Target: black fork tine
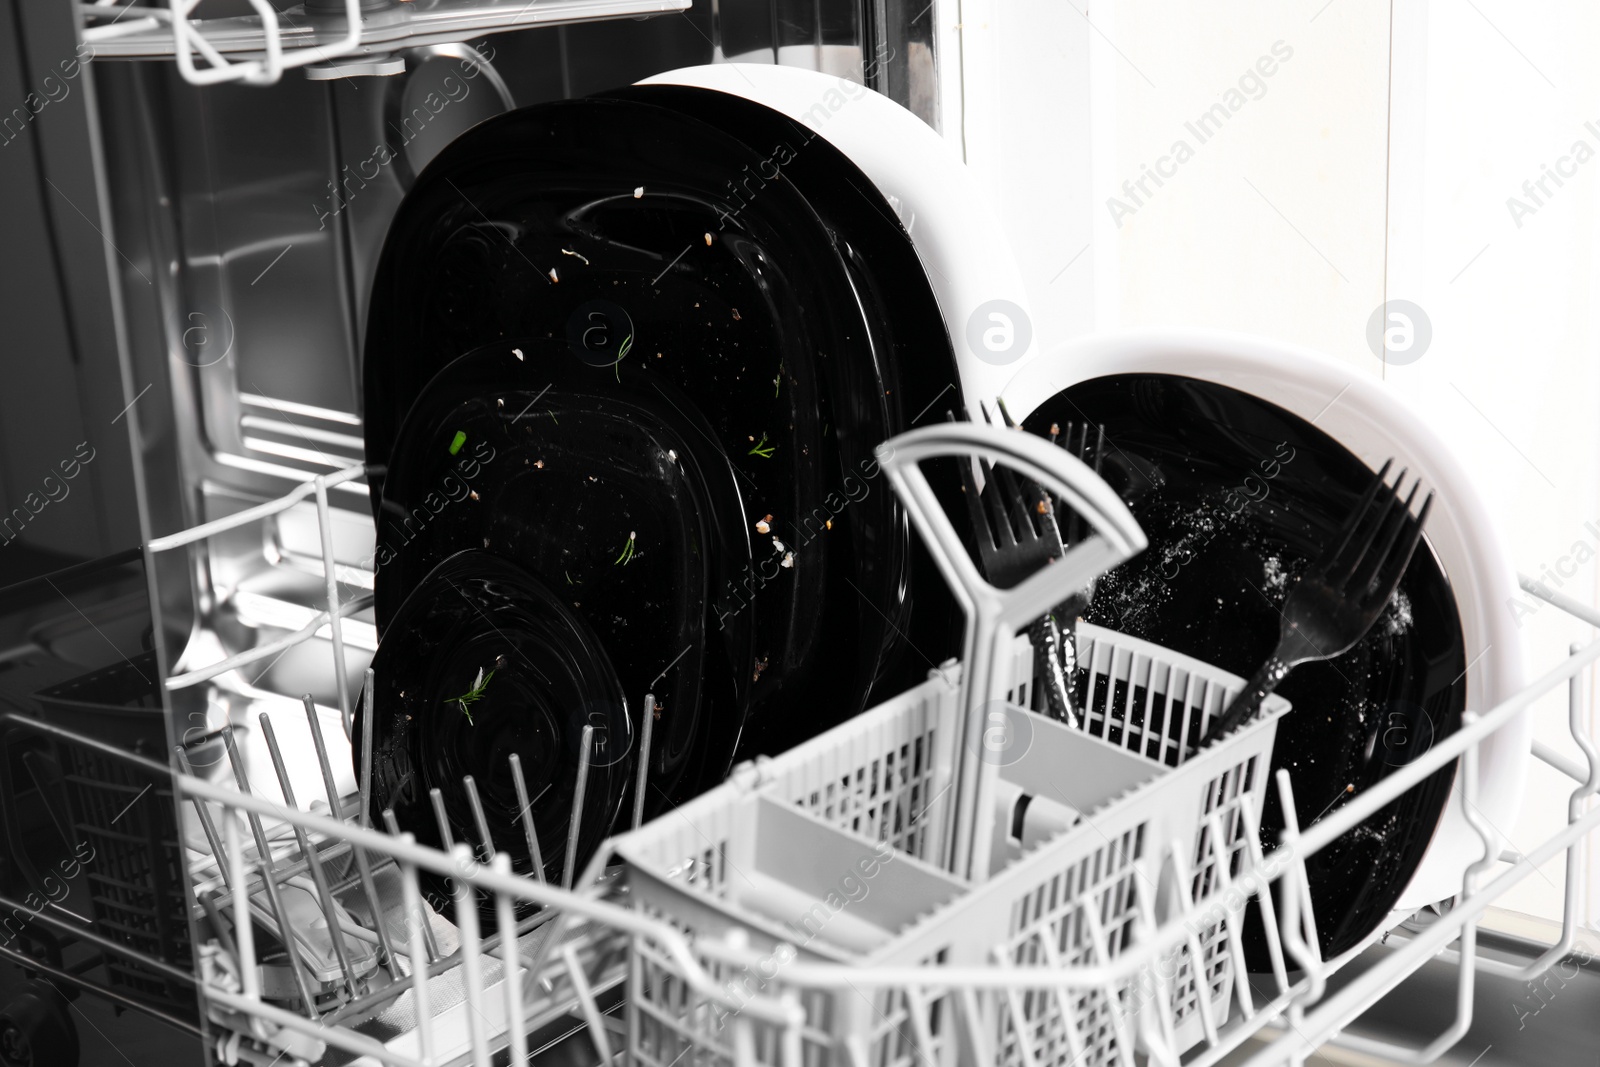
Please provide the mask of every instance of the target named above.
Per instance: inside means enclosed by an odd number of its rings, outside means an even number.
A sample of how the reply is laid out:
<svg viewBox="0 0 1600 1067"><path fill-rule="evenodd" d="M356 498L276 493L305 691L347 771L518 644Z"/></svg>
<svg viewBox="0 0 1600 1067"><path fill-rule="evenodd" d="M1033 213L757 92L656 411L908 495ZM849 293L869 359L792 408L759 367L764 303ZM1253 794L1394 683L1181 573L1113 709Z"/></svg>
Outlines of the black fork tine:
<svg viewBox="0 0 1600 1067"><path fill-rule="evenodd" d="M980 556L986 566L996 546L994 533L984 514L984 507L979 498L980 493L972 472L972 459L962 456L957 462L973 532L980 551ZM947 411L947 420L953 423L958 421L954 413Z"/></svg>
<svg viewBox="0 0 1600 1067"><path fill-rule="evenodd" d="M1077 433L1076 441L1070 443L1070 450L1075 458L1086 462L1085 458L1089 428L1088 423L1073 425ZM1075 545L1082 540L1084 533L1084 523L1076 509L1072 509L1072 518L1069 524L1069 543Z"/></svg>
<svg viewBox="0 0 1600 1067"><path fill-rule="evenodd" d="M990 524L993 531L997 547L1003 550L1017 545L1017 536L1010 519L1007 515L1005 503L999 499L1000 494L997 479L996 468L986 460L979 458L979 467L985 482L981 497L987 508L990 516Z"/></svg>
<svg viewBox="0 0 1600 1067"><path fill-rule="evenodd" d="M1387 556L1382 568L1370 586L1373 593L1373 601L1382 604L1387 602L1397 588L1407 569L1417 546L1420 542L1424 527L1434 496L1431 490L1415 520L1409 518L1404 527L1404 536Z"/></svg>
<svg viewBox="0 0 1600 1067"><path fill-rule="evenodd" d="M1397 500L1396 505L1391 507L1360 565L1356 568L1348 585L1348 590L1357 596L1362 596L1375 579L1405 527L1411 519L1410 508L1420 487L1421 478L1413 482L1409 495L1402 503ZM1396 488L1397 495L1403 484L1397 481Z"/></svg>
<svg viewBox="0 0 1600 1067"><path fill-rule="evenodd" d="M1004 497L1004 503L1009 509L1016 538L1020 542L1037 541L1042 535L1032 508L1038 502L1032 499L1035 494L1022 492L1024 484L1031 489L1035 488L1031 482L1021 479L1006 466L987 465L985 471L986 480L991 480L998 476L998 490ZM1017 428L1002 399L996 397L996 405L1005 426L1012 429ZM980 409L990 424L994 426L994 420L985 404L980 399Z"/></svg>
<svg viewBox="0 0 1600 1067"><path fill-rule="evenodd" d="M1336 546L1325 556L1326 562L1322 580L1331 584L1339 584L1357 565L1370 535L1356 536L1359 531L1366 527L1380 493L1388 493L1385 477L1392 464L1391 458L1385 462L1338 533ZM1379 516L1384 512L1391 497L1387 495L1377 509Z"/></svg>
<svg viewBox="0 0 1600 1067"><path fill-rule="evenodd" d="M1358 590L1353 577L1364 565L1375 557L1374 548L1389 523L1403 511L1398 495L1409 468L1402 468L1393 486L1385 485L1357 534L1336 566L1331 569L1329 580L1336 587Z"/></svg>
<svg viewBox="0 0 1600 1067"><path fill-rule="evenodd" d="M1106 441L1104 424L1099 424L1096 429L1096 440L1092 455L1092 463L1088 443L1090 427L1086 423L1083 431L1084 445L1078 456L1099 476L1102 472ZM1079 540L1084 532L1083 522L1075 513L1075 528L1074 545Z"/></svg>
<svg viewBox="0 0 1600 1067"><path fill-rule="evenodd" d="M997 466L984 461L985 478L995 487L992 492L986 491L985 495L990 497L998 521L1004 522L1013 533L1016 543L1025 543L1038 539L1039 535L1033 517L1029 512L1027 500L1017 476L1005 465Z"/></svg>

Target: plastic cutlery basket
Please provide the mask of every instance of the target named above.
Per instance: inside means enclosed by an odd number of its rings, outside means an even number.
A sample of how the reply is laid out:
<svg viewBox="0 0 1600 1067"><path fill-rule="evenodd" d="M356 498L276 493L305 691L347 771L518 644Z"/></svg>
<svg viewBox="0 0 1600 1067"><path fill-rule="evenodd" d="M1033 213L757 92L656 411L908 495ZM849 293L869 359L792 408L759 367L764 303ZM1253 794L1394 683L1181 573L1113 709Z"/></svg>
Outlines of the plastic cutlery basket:
<svg viewBox="0 0 1600 1067"><path fill-rule="evenodd" d="M1040 981L1041 969L1109 962L1185 901L1211 895L1240 866L1253 840L1276 727L1289 704L1273 697L1254 721L1190 757L1189 746L1243 686L1242 679L1148 643L1082 623L1074 681L1084 726L1076 729L1023 710L1031 699L1033 656L1025 638L1011 636L991 663L993 676L1009 679L1000 698L979 704L984 728L973 731L973 696L954 662L932 673L925 683L780 756L743 765L726 784L612 842L612 851L626 863L632 906L670 922L707 951L698 962L724 986L720 1005L694 992L676 963L642 938L635 942L628 999L628 1043L637 1064L907 1064L1132 1065L1135 1050L1156 1047L1172 1057L1225 1022L1243 954L1239 913L1207 909L1180 950L1136 978L1092 988ZM951 872L962 820L958 779L964 756L973 756L989 779L964 822L989 843L975 881ZM804 1022L786 1027L741 1015L737 1006L754 998L793 1002ZM1015 969L1007 981L966 988L941 980L939 967ZM796 961L846 965L860 981L811 981L791 970ZM875 981L874 970L911 967L928 977L918 982ZM731 965L717 944L758 955L750 965Z"/></svg>
<svg viewBox="0 0 1600 1067"><path fill-rule="evenodd" d="M770 964L729 971L708 957L700 962L737 998L794 996L806 1013L800 1039L806 1064L910 1063L967 1063L951 1033L956 990L828 989L786 981L782 966L791 945L796 958L872 967L936 965L1038 967L1106 962L1167 914L1183 889L1197 900L1240 864L1255 824L1278 720L1289 705L1275 697L1256 721L1186 760L1164 724L1209 721L1243 685L1241 679L1152 645L1083 623L1078 684L1090 714L1117 743L1008 707L1008 722L1027 720L1033 736L1000 758L1001 794L1027 797L1026 811L1048 804L1050 837L1012 856L982 884L955 878L937 863L947 827L950 748L960 710L956 667L934 673L927 682L788 753L741 768L729 783L613 842L628 868L633 905L669 921L693 938L730 939L765 955ZM1049 1065L1129 1062L1141 1024L1181 1051L1228 1019L1242 915L1227 912L1211 920L1145 981L1063 995L1054 987L978 991L977 1045L990 1062ZM696 999L670 961L643 944L637 947L629 996L630 1040L639 1064L736 1062L727 1010ZM778 1064L782 1034L756 1026L756 1062ZM1025 642L1019 639L1018 663L1033 663ZM1010 803L994 817L1015 823Z"/></svg>

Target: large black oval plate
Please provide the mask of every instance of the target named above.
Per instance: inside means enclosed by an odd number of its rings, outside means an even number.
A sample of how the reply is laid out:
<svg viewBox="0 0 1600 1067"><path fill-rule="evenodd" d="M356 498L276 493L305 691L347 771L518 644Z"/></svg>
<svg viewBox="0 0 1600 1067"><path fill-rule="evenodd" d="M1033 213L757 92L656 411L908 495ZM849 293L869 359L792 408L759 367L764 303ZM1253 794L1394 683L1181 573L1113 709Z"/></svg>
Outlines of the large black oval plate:
<svg viewBox="0 0 1600 1067"><path fill-rule="evenodd" d="M897 691L955 646L952 601L931 569L914 571L905 523L871 457L871 448L921 418L937 417L956 378L953 357L928 281L891 209L843 155L788 119L772 144L734 136L678 112L630 100L592 100L543 105L485 122L444 151L424 173L393 223L374 286L366 350L366 440L374 487L381 488L399 423L435 371L464 351L517 338L582 339L589 324L621 325L631 338L628 354L609 368L602 365L620 350L619 332L594 333L598 353L573 344L573 358L608 374L619 387L640 363L680 390L711 429L704 447L724 460L738 482L746 535L768 522L750 572L715 592L715 615L748 612L769 637L758 641L746 705L747 752L778 751L861 710L873 694ZM709 766L671 788L678 799L719 780L727 766ZM845 176L810 185L797 180L802 174Z"/></svg>

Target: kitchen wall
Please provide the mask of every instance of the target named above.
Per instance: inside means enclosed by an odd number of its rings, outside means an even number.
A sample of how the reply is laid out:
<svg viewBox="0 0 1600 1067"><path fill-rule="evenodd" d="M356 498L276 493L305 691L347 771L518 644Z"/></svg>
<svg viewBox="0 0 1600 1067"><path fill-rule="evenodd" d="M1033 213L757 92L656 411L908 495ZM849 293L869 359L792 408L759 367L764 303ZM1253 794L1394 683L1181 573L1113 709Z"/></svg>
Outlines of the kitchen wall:
<svg viewBox="0 0 1600 1067"><path fill-rule="evenodd" d="M1260 334L1324 351L1412 403L1461 458L1498 521L1513 565L1592 605L1600 550L1600 359L1596 358L1594 250L1600 151L1600 76L1589 53L1600 11L1572 0L1529 7L1504 0L1299 0L1200 6L1075 0L945 0L941 24L962 42L964 123L944 128L993 191L1029 285L1037 335L1045 345L1097 329L1145 326L1212 327ZM1595 631L1528 598L1505 608L1519 619L1530 678ZM1561 824L1572 783L1535 763L1521 819L1499 825L1512 850L1531 847ZM1367 323L1385 300L1413 301L1432 329L1428 347L1403 364L1373 353ZM1524 881L1504 903L1531 914L1559 918L1564 863L1560 858ZM1577 759L1565 732L1565 695L1558 692L1536 709L1538 736ZM1583 862L1587 916L1600 918L1600 876L1593 853Z"/></svg>

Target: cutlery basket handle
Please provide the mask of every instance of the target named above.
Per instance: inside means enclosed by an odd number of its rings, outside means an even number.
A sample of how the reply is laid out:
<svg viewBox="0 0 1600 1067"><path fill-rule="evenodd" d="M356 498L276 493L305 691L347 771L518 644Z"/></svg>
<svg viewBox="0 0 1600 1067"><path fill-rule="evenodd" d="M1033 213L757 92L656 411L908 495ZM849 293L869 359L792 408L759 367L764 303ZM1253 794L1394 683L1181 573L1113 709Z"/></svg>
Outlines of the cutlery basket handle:
<svg viewBox="0 0 1600 1067"><path fill-rule="evenodd" d="M985 757L986 726L1015 686L1008 654L1017 631L1107 571L1145 549L1146 537L1126 505L1090 468L1064 450L1023 432L967 423L949 423L909 431L878 446L876 457L967 615L961 686L961 744L956 750L956 796L946 833L951 872L974 881L986 879L996 761ZM919 467L925 461L947 457L966 463L976 456L1024 475L1082 516L1094 534L1008 591L986 581Z"/></svg>

